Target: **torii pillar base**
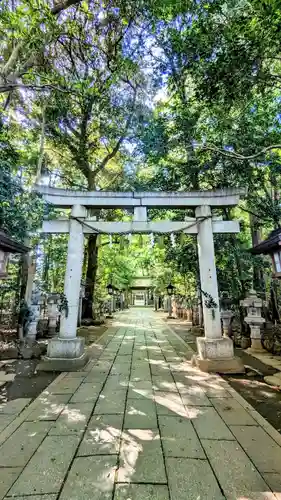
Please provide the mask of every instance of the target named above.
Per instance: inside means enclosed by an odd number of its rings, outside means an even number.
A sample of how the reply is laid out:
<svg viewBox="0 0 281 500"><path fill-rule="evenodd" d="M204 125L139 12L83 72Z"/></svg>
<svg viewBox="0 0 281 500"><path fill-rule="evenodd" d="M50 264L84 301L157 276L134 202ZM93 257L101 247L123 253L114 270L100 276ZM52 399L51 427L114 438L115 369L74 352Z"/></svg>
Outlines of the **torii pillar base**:
<svg viewBox="0 0 281 500"><path fill-rule="evenodd" d="M204 337L199 337L197 340L197 345L198 355L194 355L192 361L193 366L198 367L201 371L213 373L218 373L225 374L229 373L236 374L245 372L244 366L240 358L234 356L233 342L230 338L222 337L215 339L208 339Z"/></svg>
<svg viewBox="0 0 281 500"><path fill-rule="evenodd" d="M81 337L76 337L72 339L66 339L57 337L50 340L47 351L47 355L43 357L37 367L37 371L51 371L60 372L71 371L71 372L79 370L85 366L89 359L88 354L84 350L85 339Z"/></svg>

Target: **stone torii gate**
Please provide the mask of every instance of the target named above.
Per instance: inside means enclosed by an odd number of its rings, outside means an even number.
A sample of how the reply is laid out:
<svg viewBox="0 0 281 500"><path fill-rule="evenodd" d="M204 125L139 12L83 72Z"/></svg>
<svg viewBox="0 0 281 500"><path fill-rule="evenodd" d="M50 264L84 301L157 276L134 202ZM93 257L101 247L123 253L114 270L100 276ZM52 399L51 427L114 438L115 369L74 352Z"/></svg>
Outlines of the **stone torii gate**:
<svg viewBox="0 0 281 500"><path fill-rule="evenodd" d="M212 216L212 208L218 208L236 206L245 192L240 189L225 189L218 191L180 192L99 192L73 191L36 185L35 190L42 195L44 200L58 208L71 208L71 217L44 221L42 232L52 234L64 233L69 234L64 290L68 303L69 312L67 317L62 317L59 335L49 341L47 355L39 368L46 370L68 371L78 369L86 363L87 357L84 348L84 340L76 335L80 288L84 247L84 235L96 233L110 234L119 233L127 234L134 233L169 233L181 231L188 234L197 234L200 275L204 321L205 336L197 339L198 354L195 358L196 365L204 371L225 372L240 372L244 369L240 361L234 357L233 344L231 339L222 335L219 307L219 299L215 261L213 233L239 233L239 221L225 221ZM186 218L184 222L170 221L147 221L147 208L179 209L195 208L195 218ZM87 208L106 209L114 208L133 209L133 220L128 222L113 222L99 221L87 215ZM213 308L207 304L206 296L212 297Z"/></svg>

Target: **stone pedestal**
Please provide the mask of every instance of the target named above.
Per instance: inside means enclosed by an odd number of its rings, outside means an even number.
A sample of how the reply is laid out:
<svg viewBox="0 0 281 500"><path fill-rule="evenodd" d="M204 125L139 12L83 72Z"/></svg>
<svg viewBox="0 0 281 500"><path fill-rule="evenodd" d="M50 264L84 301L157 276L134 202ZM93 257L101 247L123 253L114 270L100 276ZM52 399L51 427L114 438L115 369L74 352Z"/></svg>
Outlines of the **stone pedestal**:
<svg viewBox="0 0 281 500"><path fill-rule="evenodd" d="M88 360L88 356L84 351L84 347L85 339L81 337L77 337L72 339L62 339L59 337L54 337L49 343L47 349L47 355L43 357L36 370L49 371L75 371L83 367Z"/></svg>
<svg viewBox="0 0 281 500"><path fill-rule="evenodd" d="M72 207L71 217L69 221L69 235L67 261L65 279L64 291L67 301L67 311L62 312L59 336L50 340L47 349L47 356L45 356L37 369L44 371L75 371L85 365L88 359L87 355L84 352L84 339L76 336L79 306L84 246L83 225L81 223L86 216L86 209L78 204Z"/></svg>
<svg viewBox="0 0 281 500"><path fill-rule="evenodd" d="M261 337L260 328L264 322L263 317L260 325L250 325L251 335L251 347L247 349L247 352L251 353L252 352L265 352L265 350L262 345L261 342Z"/></svg>
<svg viewBox="0 0 281 500"><path fill-rule="evenodd" d="M201 370L206 372L225 373L243 373L245 370L241 359L234 356L234 352L233 343L231 339L227 337L223 337L216 339L208 339L204 337L199 337L197 340L197 347L198 355L193 357L193 364L197 366Z"/></svg>

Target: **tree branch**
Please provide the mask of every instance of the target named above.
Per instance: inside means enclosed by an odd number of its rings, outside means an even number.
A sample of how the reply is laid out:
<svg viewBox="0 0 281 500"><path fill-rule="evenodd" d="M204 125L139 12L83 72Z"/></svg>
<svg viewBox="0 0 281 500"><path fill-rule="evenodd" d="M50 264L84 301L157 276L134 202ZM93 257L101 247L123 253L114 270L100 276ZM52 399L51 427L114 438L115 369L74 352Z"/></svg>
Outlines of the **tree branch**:
<svg viewBox="0 0 281 500"><path fill-rule="evenodd" d="M252 155L247 156L243 155L240 154L234 151L233 152L229 152L216 147L217 146L211 145L198 145L197 147L201 148L201 151L207 150L215 152L229 158L235 159L243 161L248 160L252 160L261 156L267 152L271 150L277 149L281 149L281 144L274 144L264 148L258 152Z"/></svg>
<svg viewBox="0 0 281 500"><path fill-rule="evenodd" d="M34 65L36 57L34 53L23 65L20 70L14 74L11 74L11 70L16 64L20 57L21 50L24 46L22 41L15 45L7 62L0 71L0 75L3 81L0 87L0 92L7 92L17 89L18 85L8 82L13 82L26 71L26 70ZM51 13L55 16L59 15L63 11L69 7L76 4L78 5L82 0L62 0L60 1L55 1L55 6L51 9Z"/></svg>
<svg viewBox="0 0 281 500"><path fill-rule="evenodd" d="M132 84L130 84L133 89L134 89L134 93L132 107L131 113L127 119L124 130L122 134L119 138L111 151L104 158L100 164L93 172L93 176L95 177L99 172L103 170L109 161L115 157L126 137L126 135L130 125L132 119L133 113L135 107L137 92L137 88L132 86Z"/></svg>
<svg viewBox="0 0 281 500"><path fill-rule="evenodd" d="M0 93L10 92L11 91L16 89L39 90L41 91L50 89L65 93L74 93L74 91L69 89L65 89L52 84L46 84L40 85L30 84L12 83L8 83L6 84L0 84Z"/></svg>
<svg viewBox="0 0 281 500"><path fill-rule="evenodd" d="M19 55L20 50L22 47L22 42L20 42L14 47L9 58L7 62L2 69L1 73L2 77L6 77L9 74L10 70L16 62Z"/></svg>
<svg viewBox="0 0 281 500"><path fill-rule="evenodd" d="M78 4L82 1L80 0L63 0L58 3L56 1L55 4L53 8L52 7L51 12L53 15L57 15L64 10L73 5Z"/></svg>

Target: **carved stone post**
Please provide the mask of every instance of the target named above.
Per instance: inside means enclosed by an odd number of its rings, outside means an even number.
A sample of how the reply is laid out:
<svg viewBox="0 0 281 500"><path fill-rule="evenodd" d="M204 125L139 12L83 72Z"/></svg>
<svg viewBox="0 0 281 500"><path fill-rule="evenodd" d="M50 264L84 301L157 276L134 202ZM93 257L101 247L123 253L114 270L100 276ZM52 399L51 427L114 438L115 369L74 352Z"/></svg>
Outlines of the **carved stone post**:
<svg viewBox="0 0 281 500"><path fill-rule="evenodd" d="M31 320L28 326L26 338L26 340L30 342L34 342L36 340L37 332L37 327L40 316L41 304L43 303L43 299L39 290L35 289L32 291L31 298L31 303L29 306L29 308L31 312Z"/></svg>
<svg viewBox="0 0 281 500"><path fill-rule="evenodd" d="M225 337L229 337L229 328L231 320L233 316L233 312L230 308L231 304L231 300L228 295L227 292L222 292L221 301L220 299L221 312L221 316L222 324L223 334Z"/></svg>
<svg viewBox="0 0 281 500"><path fill-rule="evenodd" d="M48 308L48 333L49 337L54 337L56 334L56 330L58 314L58 302L60 295L55 293L51 294L50 293L47 300Z"/></svg>
<svg viewBox="0 0 281 500"><path fill-rule="evenodd" d="M223 334L225 337L229 337L229 328L232 316L233 316L233 312L230 310L225 310L221 311L221 317L223 329Z"/></svg>

